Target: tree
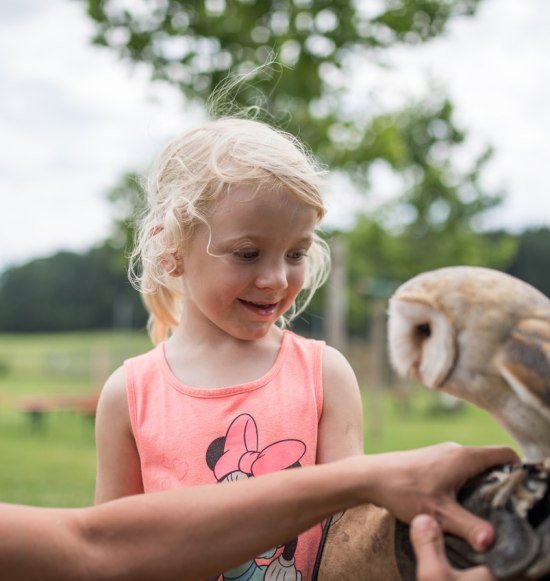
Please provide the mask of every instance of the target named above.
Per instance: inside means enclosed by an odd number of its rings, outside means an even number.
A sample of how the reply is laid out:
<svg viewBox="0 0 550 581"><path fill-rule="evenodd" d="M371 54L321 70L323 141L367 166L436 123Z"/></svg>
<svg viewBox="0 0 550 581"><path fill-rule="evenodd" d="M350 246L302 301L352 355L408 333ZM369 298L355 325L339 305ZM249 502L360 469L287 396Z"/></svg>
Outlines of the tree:
<svg viewBox="0 0 550 581"><path fill-rule="evenodd" d="M482 192L475 181L490 153L484 152L466 177L453 170L453 154L463 141L465 135L452 124L452 105L443 95L433 92L425 103L412 103L402 111L383 111L366 95L352 100L347 86L363 62L383 62L385 50L398 44L413 45L427 41L443 32L451 18L475 13L480 0L390 0L374 3L358 3L351 0L278 0L267 2L256 0L168 0L152 3L117 0L86 0L88 13L95 24L94 43L111 48L129 62L149 64L153 79L160 79L177 87L188 100L204 103L210 100L215 113L229 113L255 107L270 121L297 135L333 170L346 172L361 189L369 188L369 169L376 160L384 160L397 172L407 176L411 185L401 203L407 205L413 203L419 212L416 235L421 235L424 218L447 211L455 228L449 237L464 226L469 228L477 215L499 202L499 198ZM228 74L236 74L237 82L223 85L216 100L210 98ZM261 66L273 56L284 66ZM239 83L239 73L257 71ZM465 200L466 186L472 186L467 194L476 200Z"/></svg>
<svg viewBox="0 0 550 581"><path fill-rule="evenodd" d="M150 65L152 78L176 86L189 102L208 103L214 115L238 113L252 107L260 117L300 137L327 166L352 178L349 186L367 192L372 189L372 168L381 162L402 179L402 196L377 212L361 217L355 229L349 233L352 295L367 274L399 280L422 270L450 263L467 263L505 266L515 249L509 236L490 242L478 234L479 217L501 201L501 195L484 191L478 179L492 152L488 148L465 170L458 170L454 160L465 139L465 132L454 125L452 105L443 93L433 90L427 98L394 111L383 110L369 94L353 98L349 90L349 82L365 63L385 65L385 55L391 46L424 43L442 33L453 18L474 15L480 0L388 0L374 3L349 0L167 0L152 3L117 0L86 0L88 13L95 24L94 43L110 48L128 62ZM121 187L118 192L133 197L132 188ZM221 83L231 74L238 81ZM320 309L318 299L311 304L313 309Z"/></svg>
<svg viewBox="0 0 550 581"><path fill-rule="evenodd" d="M108 193L107 196L113 207L114 216L113 231L107 243L112 247L120 249L119 260L120 268L126 271L127 267L126 257L130 254L134 240L135 230L135 218L139 215L145 204L145 195L141 183L141 177L135 172L126 172Z"/></svg>
<svg viewBox="0 0 550 581"><path fill-rule="evenodd" d="M462 264L486 266L505 270L513 259L518 243L516 236L503 232L496 236L491 233L479 233L472 231L460 231L455 237L447 236L444 230L435 229L427 232L418 240L414 239L415 224L405 231L398 234L387 231L377 221L365 216L359 220L355 228L343 234L347 240L349 248L349 296L348 294L350 331L353 335L364 336L369 322L371 299L375 297L388 298L398 284L423 271L445 266Z"/></svg>
<svg viewBox="0 0 550 581"><path fill-rule="evenodd" d="M384 49L399 44L415 45L441 34L452 17L474 14L480 0L388 0L384 3L359 3L349 0L276 0L269 2L258 0L168 0L152 3L117 0L86 0L88 14L97 26L93 41L98 45L110 47L126 60L150 65L153 79L163 80L178 88L187 99L205 103L229 72L247 72L261 67L258 74L232 91L230 97L238 108L256 106L266 112L270 120L278 123L307 143L330 167L346 167L348 154L357 150L364 140L370 141L368 123L357 118L369 108L363 103L350 114L343 102L347 95L348 82L362 62L381 61ZM260 66L274 56L285 68ZM354 163L368 163L374 156L355 158Z"/></svg>
<svg viewBox="0 0 550 581"><path fill-rule="evenodd" d="M35 259L23 265L5 270L0 281L0 330L4 332L34 332L65 331L119 327L143 327L145 323L145 314L137 292L131 287L120 264L120 251L105 244L83 254L60 252L51 257Z"/></svg>
<svg viewBox="0 0 550 581"><path fill-rule="evenodd" d="M550 297L550 228L533 228L522 233L519 237L519 245L516 253L512 261L507 270L511 274L520 278L528 282Z"/></svg>

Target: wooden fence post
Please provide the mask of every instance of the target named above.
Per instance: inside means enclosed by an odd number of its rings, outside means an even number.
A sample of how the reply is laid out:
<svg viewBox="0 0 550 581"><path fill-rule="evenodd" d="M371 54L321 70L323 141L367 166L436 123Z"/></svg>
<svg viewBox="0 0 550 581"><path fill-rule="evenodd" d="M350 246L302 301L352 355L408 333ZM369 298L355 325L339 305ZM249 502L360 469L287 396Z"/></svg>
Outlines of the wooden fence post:
<svg viewBox="0 0 550 581"><path fill-rule="evenodd" d="M348 346L347 335L347 278L346 249L344 241L340 238L336 237L330 243L332 263L331 273L328 282L325 308L326 334L327 343L345 354Z"/></svg>

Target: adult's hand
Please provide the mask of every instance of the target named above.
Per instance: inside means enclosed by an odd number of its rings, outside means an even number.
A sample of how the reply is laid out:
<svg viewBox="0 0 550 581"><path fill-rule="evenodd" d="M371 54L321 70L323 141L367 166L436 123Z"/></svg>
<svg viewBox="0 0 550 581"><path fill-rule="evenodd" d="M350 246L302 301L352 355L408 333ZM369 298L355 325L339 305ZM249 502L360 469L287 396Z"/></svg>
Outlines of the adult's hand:
<svg viewBox="0 0 550 581"><path fill-rule="evenodd" d="M517 454L511 449L506 447L465 447L452 443L446 443L406 452L394 452L370 457L371 466L374 470L374 480L370 501L387 508L400 520L410 522L418 514L423 513L433 515L444 531L452 533L466 540L475 550L482 551L487 549L494 541L494 530L490 523L472 514L459 505L456 499L456 495L466 481L495 465L519 462Z"/></svg>
<svg viewBox="0 0 550 581"><path fill-rule="evenodd" d="M453 569L448 562L444 550L444 544L442 532L436 520L429 516L422 514L414 518L411 524L410 534L417 561L417 581L494 581L494 577L486 567L477 567L461 571Z"/></svg>

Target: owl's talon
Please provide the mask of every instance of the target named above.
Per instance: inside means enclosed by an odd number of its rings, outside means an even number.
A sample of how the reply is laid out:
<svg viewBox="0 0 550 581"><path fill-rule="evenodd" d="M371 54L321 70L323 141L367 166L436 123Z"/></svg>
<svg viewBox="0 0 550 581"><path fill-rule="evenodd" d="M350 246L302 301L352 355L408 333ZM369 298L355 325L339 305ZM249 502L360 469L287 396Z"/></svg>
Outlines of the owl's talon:
<svg viewBox="0 0 550 581"><path fill-rule="evenodd" d="M494 508L503 508L506 504L518 489L521 484L526 480L526 473L522 466L510 474L507 479L503 481L502 485L499 486L491 503Z"/></svg>

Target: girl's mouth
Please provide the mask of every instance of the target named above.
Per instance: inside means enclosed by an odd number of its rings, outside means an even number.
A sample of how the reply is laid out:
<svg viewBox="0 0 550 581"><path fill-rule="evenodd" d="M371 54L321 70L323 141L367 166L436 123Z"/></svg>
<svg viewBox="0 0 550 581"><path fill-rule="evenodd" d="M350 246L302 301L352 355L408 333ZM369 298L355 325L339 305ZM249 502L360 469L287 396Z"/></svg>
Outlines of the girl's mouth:
<svg viewBox="0 0 550 581"><path fill-rule="evenodd" d="M263 316L268 316L272 315L275 311L277 307L278 303L256 303L248 301L242 299L238 299L241 304L248 309L254 312Z"/></svg>

